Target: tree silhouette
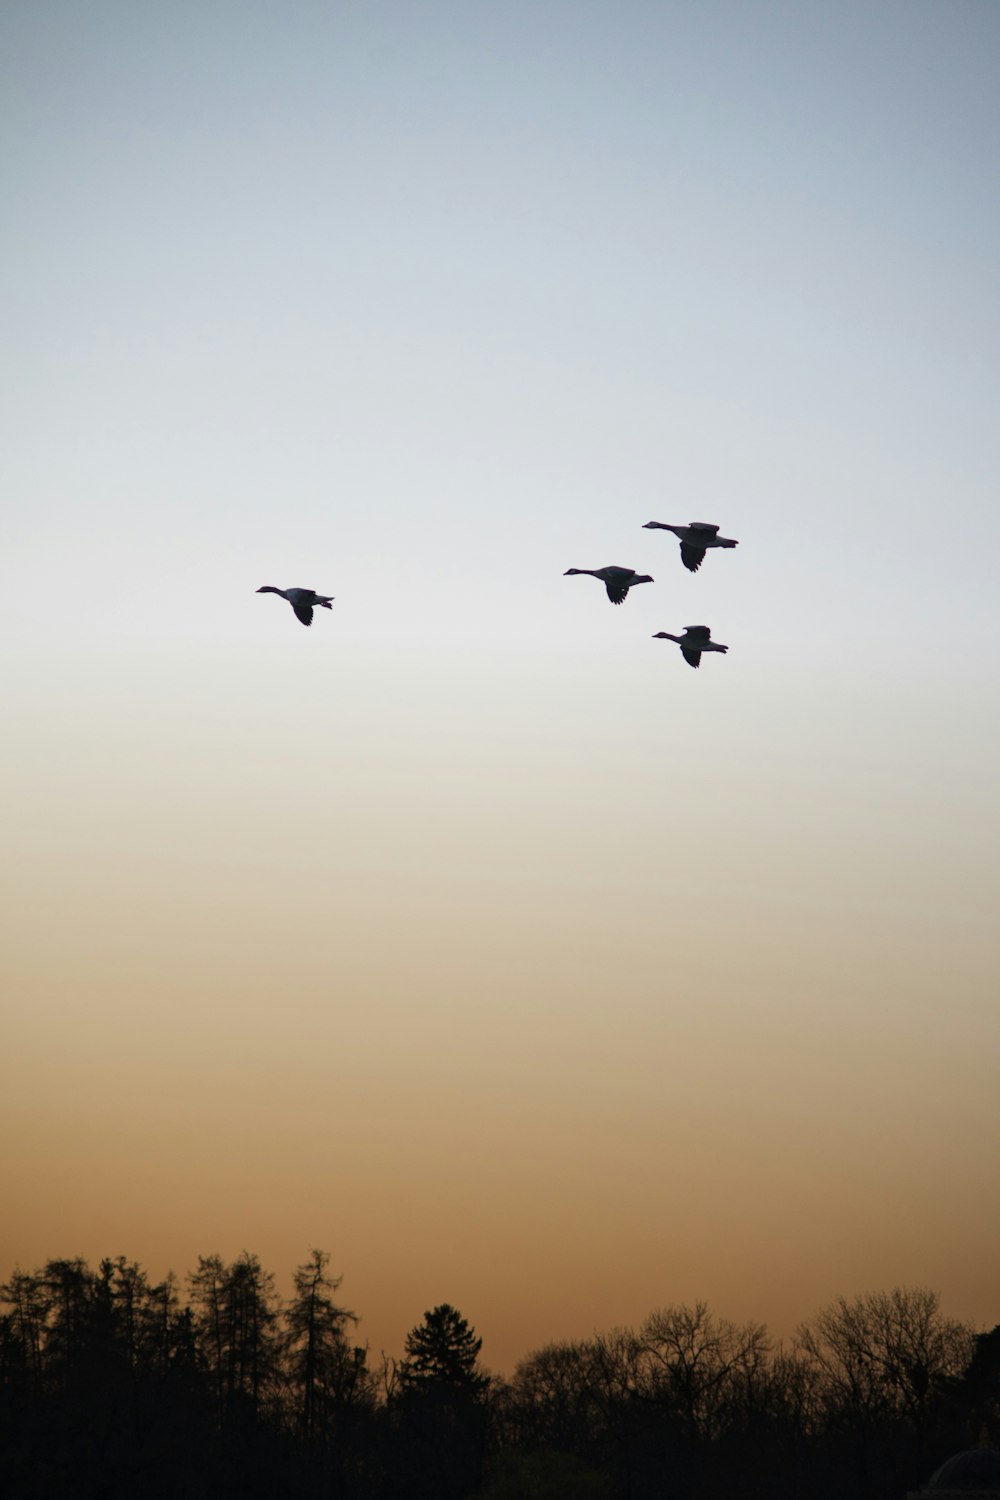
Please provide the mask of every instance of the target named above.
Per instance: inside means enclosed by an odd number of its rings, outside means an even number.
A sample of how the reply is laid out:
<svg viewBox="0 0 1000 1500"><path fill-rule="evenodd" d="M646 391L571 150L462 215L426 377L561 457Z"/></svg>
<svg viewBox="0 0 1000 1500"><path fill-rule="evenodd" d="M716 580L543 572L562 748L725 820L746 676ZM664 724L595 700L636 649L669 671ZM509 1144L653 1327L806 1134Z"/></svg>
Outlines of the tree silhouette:
<svg viewBox="0 0 1000 1500"><path fill-rule="evenodd" d="M287 1374L295 1403L295 1424L308 1445L326 1433L336 1410L369 1393L370 1383L366 1378L365 1349L353 1349L346 1340L346 1325L357 1321L354 1313L335 1304L332 1298L342 1279L327 1276L328 1254L314 1248L308 1261L298 1267L294 1275L295 1295L285 1314L285 1355Z"/></svg>
<svg viewBox="0 0 1000 1500"><path fill-rule="evenodd" d="M941 1313L934 1293L903 1288L834 1303L803 1329L793 1350L772 1347L762 1326L717 1320L703 1304L656 1309L638 1332L625 1328L529 1353L507 1381L479 1369L480 1337L452 1305L440 1304L410 1331L396 1381L380 1397L364 1351L348 1342L353 1315L338 1304L326 1254L318 1249L295 1271L293 1296L283 1307L258 1259L246 1252L229 1266L217 1256L201 1257L184 1306L172 1275L154 1285L139 1265L122 1257L102 1260L96 1273L80 1258L53 1259L34 1272L16 1271L0 1290L0 1494L7 1500L109 1500L135 1495L150 1500L489 1500L563 1496L591 1500L728 1500L736 1493L776 1500L899 1500L958 1449L969 1447L1000 1414L1000 1328L978 1336Z"/></svg>
<svg viewBox="0 0 1000 1500"><path fill-rule="evenodd" d="M21 1364L31 1377L40 1381L43 1368L43 1353L48 1306L48 1300L39 1274L24 1273L18 1267L9 1282L0 1288L0 1299L13 1308L9 1315L13 1346L17 1348Z"/></svg>
<svg viewBox="0 0 1000 1500"><path fill-rule="evenodd" d="M457 1390L476 1392L484 1390L488 1383L488 1377L478 1372L476 1366L482 1343L468 1323L454 1307L446 1303L424 1313L424 1320L407 1334L405 1342L406 1358L400 1367L400 1377L404 1385L413 1386L432 1383Z"/></svg>
<svg viewBox="0 0 1000 1500"><path fill-rule="evenodd" d="M941 1315L938 1295L929 1289L904 1287L858 1297L851 1302L842 1297L819 1313L812 1324L801 1326L796 1337L799 1348L821 1371L833 1402L856 1419L870 1420L884 1413L904 1416L916 1427L923 1422L931 1393L944 1379L960 1374L968 1365L973 1352L973 1335L970 1327Z"/></svg>
<svg viewBox="0 0 1000 1500"><path fill-rule="evenodd" d="M763 1376L770 1350L765 1328L755 1323L738 1326L713 1317L704 1302L692 1308L684 1306L656 1309L647 1319L639 1335L645 1358L649 1394L679 1418L688 1439L696 1440L717 1434L747 1399L752 1401Z"/></svg>
<svg viewBox="0 0 1000 1500"><path fill-rule="evenodd" d="M228 1268L218 1256L200 1257L197 1271L188 1276L196 1335L213 1381L219 1426L236 1421L253 1425L259 1420L264 1404L275 1395L279 1357L277 1301L273 1290L273 1274L263 1271L257 1257L245 1252Z"/></svg>
<svg viewBox="0 0 1000 1500"><path fill-rule="evenodd" d="M978 1435L984 1427L996 1443L1000 1438L1000 1324L990 1331L975 1335L973 1355L962 1380L963 1394Z"/></svg>
<svg viewBox="0 0 1000 1500"><path fill-rule="evenodd" d="M490 1379L476 1368L482 1341L458 1311L446 1302L425 1313L423 1322L411 1330L405 1340L406 1357L399 1367L400 1393L396 1401L397 1421L396 1433L407 1470L417 1470L421 1478L403 1493L435 1500L457 1500L473 1493L481 1481L489 1415L484 1400ZM402 1474L396 1479L402 1488Z"/></svg>

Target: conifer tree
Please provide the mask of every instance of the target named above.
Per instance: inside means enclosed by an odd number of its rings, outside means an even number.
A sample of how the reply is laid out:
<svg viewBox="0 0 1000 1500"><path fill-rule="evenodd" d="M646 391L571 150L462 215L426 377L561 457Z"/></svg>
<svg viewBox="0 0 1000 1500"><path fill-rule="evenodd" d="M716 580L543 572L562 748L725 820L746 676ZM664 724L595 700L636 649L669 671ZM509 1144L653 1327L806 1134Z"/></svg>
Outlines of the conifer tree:
<svg viewBox="0 0 1000 1500"><path fill-rule="evenodd" d="M363 1373L365 1349L351 1349L346 1338L346 1324L358 1321L352 1312L335 1304L333 1296L343 1278L327 1276L329 1254L314 1248L308 1261L298 1267L294 1275L295 1295L285 1314L285 1350L288 1375L295 1399L297 1424L307 1442L313 1443L326 1428L334 1408L356 1398L359 1393L359 1378Z"/></svg>
<svg viewBox="0 0 1000 1500"><path fill-rule="evenodd" d="M257 1257L244 1251L231 1266L226 1267L218 1256L199 1257L198 1270L189 1276L195 1334L215 1385L218 1419L222 1425L237 1417L255 1423L276 1383L279 1353L277 1331L277 1305L272 1274L263 1270Z"/></svg>
<svg viewBox="0 0 1000 1500"><path fill-rule="evenodd" d="M400 1368L400 1379L409 1387L431 1384L472 1392L484 1390L489 1378L477 1371L476 1366L482 1342L473 1329L454 1307L446 1302L425 1313L423 1323L415 1327L407 1334L405 1342L406 1357Z"/></svg>

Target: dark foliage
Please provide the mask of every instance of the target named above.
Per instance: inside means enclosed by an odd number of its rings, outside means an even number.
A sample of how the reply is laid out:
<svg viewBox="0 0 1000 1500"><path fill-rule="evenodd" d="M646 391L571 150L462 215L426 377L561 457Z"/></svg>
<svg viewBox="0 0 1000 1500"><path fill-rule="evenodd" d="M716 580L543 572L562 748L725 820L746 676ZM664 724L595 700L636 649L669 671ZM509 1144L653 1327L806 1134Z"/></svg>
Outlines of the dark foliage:
<svg viewBox="0 0 1000 1500"><path fill-rule="evenodd" d="M53 1260L35 1272L16 1271L0 1293L0 1494L12 1500L256 1500L599 1500L800 1500L899 1500L952 1453L1000 1432L1000 1327L979 1335L942 1315L933 1292L907 1288L834 1303L801 1329L791 1350L773 1346L763 1326L716 1320L704 1305L655 1309L639 1330L621 1329L577 1343L549 1345L525 1357L508 1380L488 1376L478 1365L481 1339L456 1309L442 1303L407 1334L402 1364L372 1370L366 1349L349 1341L355 1315L338 1304L326 1254L317 1250L295 1271L293 1298L282 1307L270 1276L248 1252L227 1266L218 1256L201 1257L182 1298L173 1277L153 1284L139 1265L118 1256L93 1270L81 1259Z"/></svg>
<svg viewBox="0 0 1000 1500"><path fill-rule="evenodd" d="M471 1395L481 1394L488 1385L488 1378L476 1369L482 1341L457 1310L449 1304L442 1304L425 1313L423 1322L408 1333L405 1342L406 1358L399 1368L398 1374L403 1385L411 1389L428 1389L433 1386Z"/></svg>

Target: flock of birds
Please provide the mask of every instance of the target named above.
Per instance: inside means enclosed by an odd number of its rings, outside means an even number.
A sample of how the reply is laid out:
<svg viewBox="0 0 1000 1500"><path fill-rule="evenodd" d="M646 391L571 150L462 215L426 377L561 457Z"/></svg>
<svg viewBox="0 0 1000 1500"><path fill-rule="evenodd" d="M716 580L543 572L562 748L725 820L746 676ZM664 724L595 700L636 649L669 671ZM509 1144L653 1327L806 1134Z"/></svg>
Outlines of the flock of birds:
<svg viewBox="0 0 1000 1500"><path fill-rule="evenodd" d="M681 561L689 571L696 572L702 564L707 550L714 547L731 548L739 545L736 540L720 536L718 525L694 521L686 525L651 521L642 529L660 529L669 531L679 538ZM608 597L613 604L620 606L633 586L654 581L652 577L621 566L607 566L597 569L569 568L563 576L589 574L604 583ZM711 639L711 631L707 625L686 626L682 636L660 630L652 638L672 640L679 645L685 661L693 668L699 668L702 654L708 651L727 653L728 647ZM305 626L311 626L315 607L331 608L334 596L323 596L310 589L263 586L256 592L277 594L290 603L297 618Z"/></svg>

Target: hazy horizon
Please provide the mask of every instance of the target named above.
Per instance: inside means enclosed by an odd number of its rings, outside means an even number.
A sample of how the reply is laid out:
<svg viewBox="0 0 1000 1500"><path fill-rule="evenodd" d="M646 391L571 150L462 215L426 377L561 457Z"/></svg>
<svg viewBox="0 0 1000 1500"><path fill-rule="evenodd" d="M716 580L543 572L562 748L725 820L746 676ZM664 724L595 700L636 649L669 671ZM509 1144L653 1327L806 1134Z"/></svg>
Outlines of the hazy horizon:
<svg viewBox="0 0 1000 1500"><path fill-rule="evenodd" d="M426 1309L447 1300L477 1328L494 1370L545 1342L641 1321L654 1306L706 1300L717 1315L786 1335L832 1299L905 1284L933 1287L950 1317L996 1324L998 729L998 197L1000 13L977 2L662 4L326 4L147 8L10 2L0 18L6 234L3 656L5 819L0 1278L55 1256L127 1254L156 1275L250 1249L285 1287L313 1245L324 1248L373 1349L395 1350ZM739 545L686 572L674 538L644 522L716 521ZM700 622L730 648L693 671L657 632ZM562 574L613 563L654 576L616 609L595 580ZM336 597L307 632L263 585L311 587Z"/></svg>

